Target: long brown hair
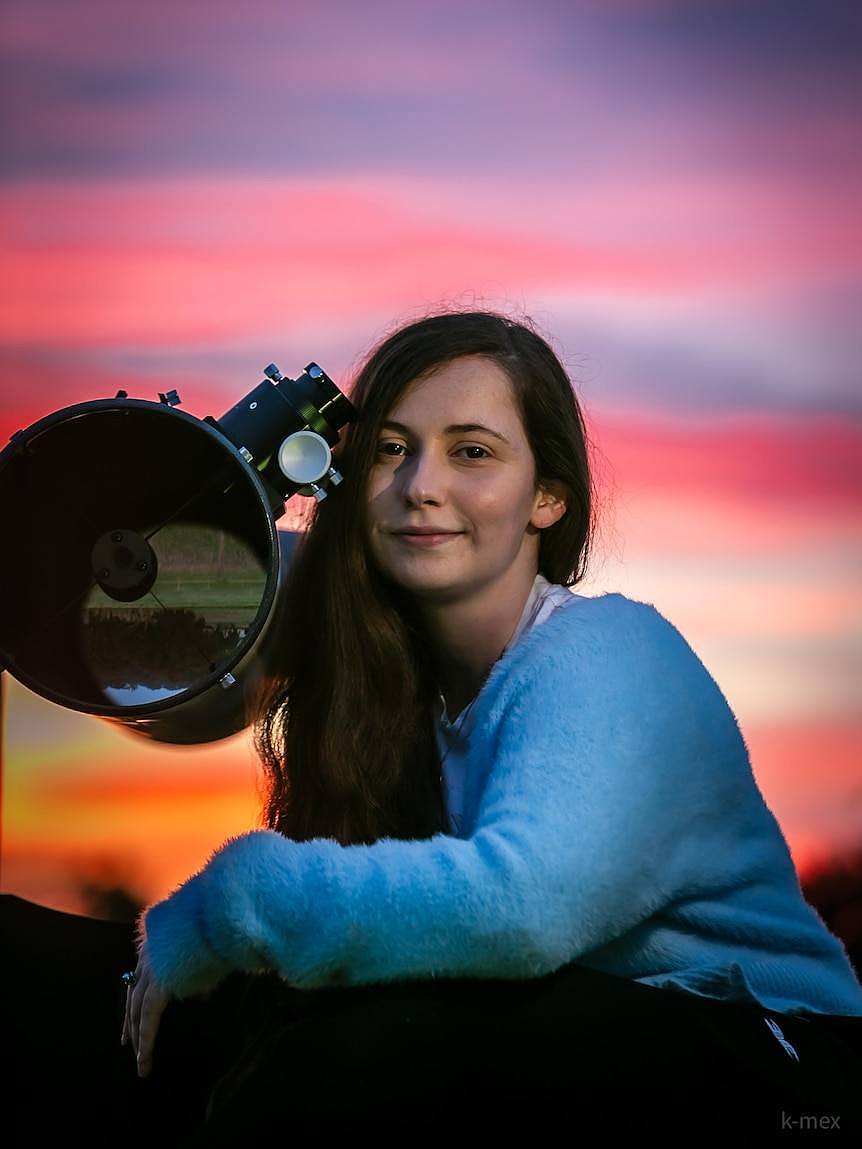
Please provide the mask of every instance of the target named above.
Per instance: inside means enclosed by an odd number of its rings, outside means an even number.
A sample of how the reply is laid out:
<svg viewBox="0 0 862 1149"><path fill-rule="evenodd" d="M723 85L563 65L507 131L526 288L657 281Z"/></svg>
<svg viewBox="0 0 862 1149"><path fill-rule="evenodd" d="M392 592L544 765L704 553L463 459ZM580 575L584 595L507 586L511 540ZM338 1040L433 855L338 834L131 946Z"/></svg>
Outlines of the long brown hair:
<svg viewBox="0 0 862 1149"><path fill-rule="evenodd" d="M584 577L593 533L593 493L584 418L570 381L557 355L528 320L517 322L495 312L452 312L433 314L399 329L378 344L359 371L348 394L358 413L336 452L343 482L316 506L292 559L281 604L277 664L272 665L272 686L255 721L255 743L265 771L264 823L296 841L328 836L344 845L370 843L382 837L427 838L447 827L433 722L437 690L423 637L408 595L378 571L369 554L365 530L367 484L382 422L410 383L439 365L465 355L482 355L498 364L511 380L535 461L537 479L562 481L569 497L565 514L540 534L539 570L550 582L573 586Z"/></svg>

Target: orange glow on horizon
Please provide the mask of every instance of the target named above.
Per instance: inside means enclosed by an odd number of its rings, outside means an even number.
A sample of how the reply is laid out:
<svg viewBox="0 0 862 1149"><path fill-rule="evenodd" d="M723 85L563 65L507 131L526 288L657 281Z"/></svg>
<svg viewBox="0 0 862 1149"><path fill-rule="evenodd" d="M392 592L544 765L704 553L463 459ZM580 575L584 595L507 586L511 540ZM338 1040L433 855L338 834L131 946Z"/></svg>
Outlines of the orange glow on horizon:
<svg viewBox="0 0 862 1149"><path fill-rule="evenodd" d="M258 778L246 746L220 750L218 766L202 771L200 765L153 777L147 775L147 754L131 754L121 763L110 753L105 761L88 761L52 781L16 782L4 842L4 889L73 912L82 912L82 885L88 881L124 884L147 902L164 896L204 864L211 853L227 838L261 827ZM756 727L745 731L755 777L788 842L796 867L803 879L854 847L862 821L858 768L862 729L857 722L823 722ZM811 789L812 771L820 778L816 790ZM847 793L856 794L855 807L847 805Z"/></svg>

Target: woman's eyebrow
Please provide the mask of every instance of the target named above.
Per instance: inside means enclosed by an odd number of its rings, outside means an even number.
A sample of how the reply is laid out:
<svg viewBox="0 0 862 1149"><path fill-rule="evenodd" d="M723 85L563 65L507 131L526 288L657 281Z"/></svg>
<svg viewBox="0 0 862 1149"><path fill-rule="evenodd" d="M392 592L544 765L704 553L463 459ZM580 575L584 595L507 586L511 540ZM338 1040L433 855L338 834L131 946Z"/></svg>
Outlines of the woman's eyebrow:
<svg viewBox="0 0 862 1149"><path fill-rule="evenodd" d="M462 423L460 424L451 424L444 428L444 433L460 433L476 431L483 431L510 445L510 440L500 432L479 423ZM387 420L382 424L381 429L394 430L407 434L413 434L410 428L398 421Z"/></svg>

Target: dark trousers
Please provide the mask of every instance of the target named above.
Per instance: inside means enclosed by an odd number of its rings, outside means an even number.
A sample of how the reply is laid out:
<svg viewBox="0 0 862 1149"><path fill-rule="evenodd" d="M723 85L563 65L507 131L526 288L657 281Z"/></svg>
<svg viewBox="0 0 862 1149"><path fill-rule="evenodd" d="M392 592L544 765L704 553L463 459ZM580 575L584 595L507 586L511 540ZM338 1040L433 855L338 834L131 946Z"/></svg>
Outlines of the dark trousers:
<svg viewBox="0 0 862 1149"><path fill-rule="evenodd" d="M120 973L136 964L131 926L63 914L7 895L0 898L0 924L5 1130L21 1129L6 1145L40 1146L60 1137L91 1146L208 1149L244 1144L249 1137L275 1135L294 1147L341 1144L395 1146L432 1138L450 1146L501 1139L505 1144L572 1145L659 1134L666 1144L749 1146L858 1142L862 1134L862 1018L787 1015L656 988L572 965L544 978L518 981L438 980L309 992L290 989L274 976L232 975L207 999L171 1002L163 1017L150 1078L138 1080L131 1051L120 1047L123 999Z"/></svg>

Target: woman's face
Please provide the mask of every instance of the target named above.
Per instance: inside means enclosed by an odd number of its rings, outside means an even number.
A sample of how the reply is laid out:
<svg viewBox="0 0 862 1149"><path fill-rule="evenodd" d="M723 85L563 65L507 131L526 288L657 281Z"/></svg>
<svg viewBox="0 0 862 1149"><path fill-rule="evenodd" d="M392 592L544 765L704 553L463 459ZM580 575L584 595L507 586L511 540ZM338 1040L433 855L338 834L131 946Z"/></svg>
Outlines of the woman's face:
<svg viewBox="0 0 862 1149"><path fill-rule="evenodd" d="M531 580L538 569L538 530L553 523L566 506L536 487L535 463L509 378L492 360L470 355L445 364L408 386L387 416L379 434L376 459L370 471L367 504L367 528L371 553L381 571L399 585L423 598L448 602L489 588L517 563Z"/></svg>

